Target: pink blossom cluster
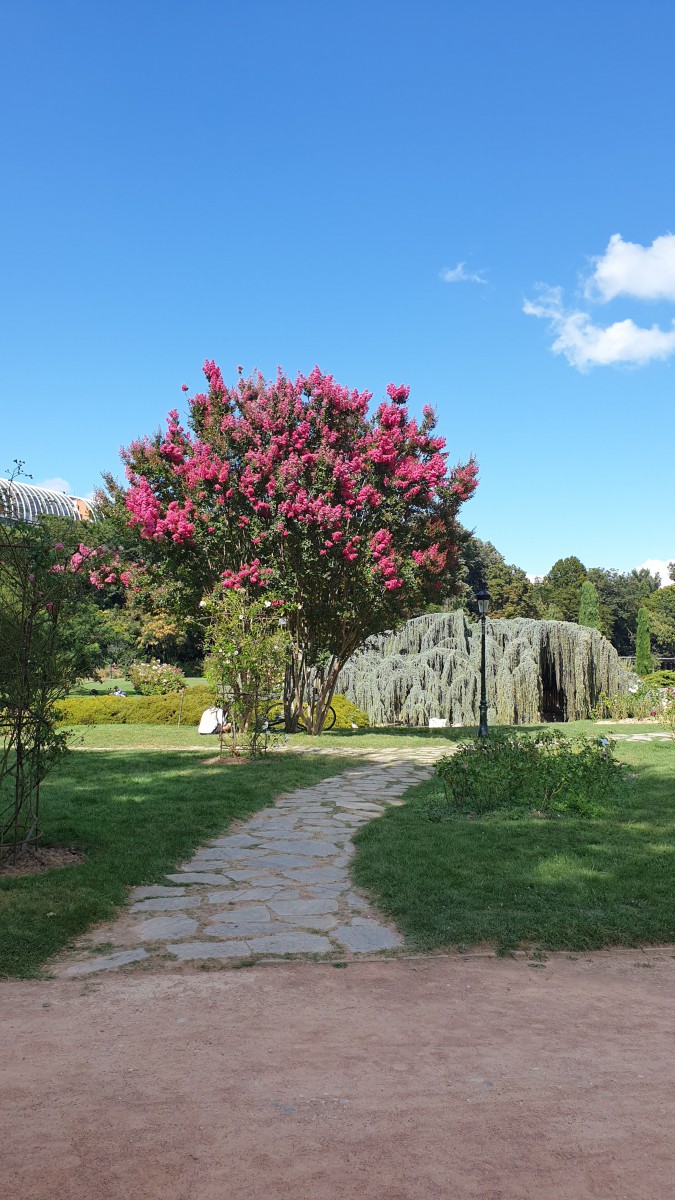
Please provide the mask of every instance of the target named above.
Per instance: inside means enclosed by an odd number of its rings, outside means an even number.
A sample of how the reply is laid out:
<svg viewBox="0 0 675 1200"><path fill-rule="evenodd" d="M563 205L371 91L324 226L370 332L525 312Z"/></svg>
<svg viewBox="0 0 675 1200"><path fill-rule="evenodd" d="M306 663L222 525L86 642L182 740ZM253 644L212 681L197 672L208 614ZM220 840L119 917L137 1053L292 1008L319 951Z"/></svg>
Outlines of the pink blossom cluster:
<svg viewBox="0 0 675 1200"><path fill-rule="evenodd" d="M225 570L221 575L223 587L230 589L243 590L247 584L263 588L272 575L272 569L263 567L260 561L257 557L251 563L243 564L238 571Z"/></svg>
<svg viewBox="0 0 675 1200"><path fill-rule="evenodd" d="M270 384L258 373L227 389L217 364L208 360L203 366L210 390L191 399L189 429L182 428L176 410L169 413L166 435L134 442L124 454L130 486L125 497L131 523L145 539L197 546L221 546L226 567L221 576L225 587L268 586L286 544L306 561L309 554L326 565L321 570L364 571L391 593L400 590L407 579L432 579L444 570L453 552L453 522L458 506L471 496L477 484L477 466L473 460L448 472L444 438L434 436L434 410L425 405L421 424L407 414L408 386L389 384L388 399L369 417L371 393L347 389L317 368L290 381L280 372Z"/></svg>

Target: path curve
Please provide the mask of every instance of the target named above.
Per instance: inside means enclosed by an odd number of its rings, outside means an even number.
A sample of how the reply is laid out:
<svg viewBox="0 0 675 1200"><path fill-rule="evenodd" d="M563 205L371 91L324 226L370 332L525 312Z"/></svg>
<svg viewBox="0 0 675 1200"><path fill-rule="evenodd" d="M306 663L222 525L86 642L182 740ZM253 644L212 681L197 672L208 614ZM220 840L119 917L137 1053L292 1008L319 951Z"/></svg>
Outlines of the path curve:
<svg viewBox="0 0 675 1200"><path fill-rule="evenodd" d="M421 748L403 755L400 750L370 752L367 761L310 787L279 797L274 805L233 826L228 833L202 847L161 885L133 888L131 909L107 929L114 949L103 957L71 959L64 967L67 976L91 975L137 962L183 962L239 961L256 956L271 959L294 955L324 958L347 958L402 948L404 939L373 910L366 897L351 888L348 863L355 850L352 836L362 825L382 814L388 806L402 805L404 792L431 775L432 763L444 752L436 748Z"/></svg>

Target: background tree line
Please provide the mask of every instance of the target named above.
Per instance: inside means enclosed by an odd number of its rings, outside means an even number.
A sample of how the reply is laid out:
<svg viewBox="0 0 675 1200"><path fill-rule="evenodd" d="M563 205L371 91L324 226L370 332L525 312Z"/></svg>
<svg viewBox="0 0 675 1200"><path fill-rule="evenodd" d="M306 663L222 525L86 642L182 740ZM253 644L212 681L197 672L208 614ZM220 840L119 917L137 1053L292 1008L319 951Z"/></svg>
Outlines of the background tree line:
<svg viewBox="0 0 675 1200"><path fill-rule="evenodd" d="M508 563L494 545L471 535L463 548L462 603L468 606L477 589L485 583L491 595L490 616L507 619L518 617L569 621L593 626L611 641L621 656L634 655L639 610L643 608L648 612L652 638L652 648L657 654L675 655L675 586L660 588L660 580L645 569L622 572L611 568L587 567L575 555L557 560L543 578L533 583L520 567ZM670 576L675 582L675 563L670 563ZM456 601L448 600L448 606L455 607Z"/></svg>

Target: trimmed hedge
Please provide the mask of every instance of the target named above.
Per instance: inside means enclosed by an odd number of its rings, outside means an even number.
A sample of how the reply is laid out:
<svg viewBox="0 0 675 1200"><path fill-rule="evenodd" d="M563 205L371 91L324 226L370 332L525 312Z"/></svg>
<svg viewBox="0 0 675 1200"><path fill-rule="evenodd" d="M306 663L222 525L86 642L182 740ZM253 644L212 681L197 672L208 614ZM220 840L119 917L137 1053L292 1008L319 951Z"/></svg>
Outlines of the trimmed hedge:
<svg viewBox="0 0 675 1200"><path fill-rule="evenodd" d="M61 723L71 725L121 724L149 724L154 725L177 724L180 700L180 696L177 692L164 695L117 697L112 696L74 697L58 702L57 707ZM185 689L181 722L186 725L197 725L204 710L214 703L213 693L207 686L196 686ZM349 729L353 725L364 727L370 725L367 716L355 705L344 696L334 696L332 703L337 715L335 729Z"/></svg>
<svg viewBox="0 0 675 1200"><path fill-rule="evenodd" d="M71 698L58 702L57 707L61 723L72 725L118 724L177 724L181 696L177 692L164 695L119 697L107 696ZM185 689L182 712L182 724L197 725L204 710L213 704L213 694L207 686L196 686Z"/></svg>

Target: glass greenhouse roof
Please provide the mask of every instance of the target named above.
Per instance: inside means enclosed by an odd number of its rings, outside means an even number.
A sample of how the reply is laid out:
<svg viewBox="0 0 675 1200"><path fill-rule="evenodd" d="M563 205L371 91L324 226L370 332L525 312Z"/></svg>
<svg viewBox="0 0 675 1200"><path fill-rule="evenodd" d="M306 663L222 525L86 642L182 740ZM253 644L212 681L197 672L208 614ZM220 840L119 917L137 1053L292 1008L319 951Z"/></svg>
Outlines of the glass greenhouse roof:
<svg viewBox="0 0 675 1200"><path fill-rule="evenodd" d="M12 521L21 520L34 523L42 516L49 515L67 517L77 521L95 519L91 504L81 498L20 482L0 478L0 518Z"/></svg>

